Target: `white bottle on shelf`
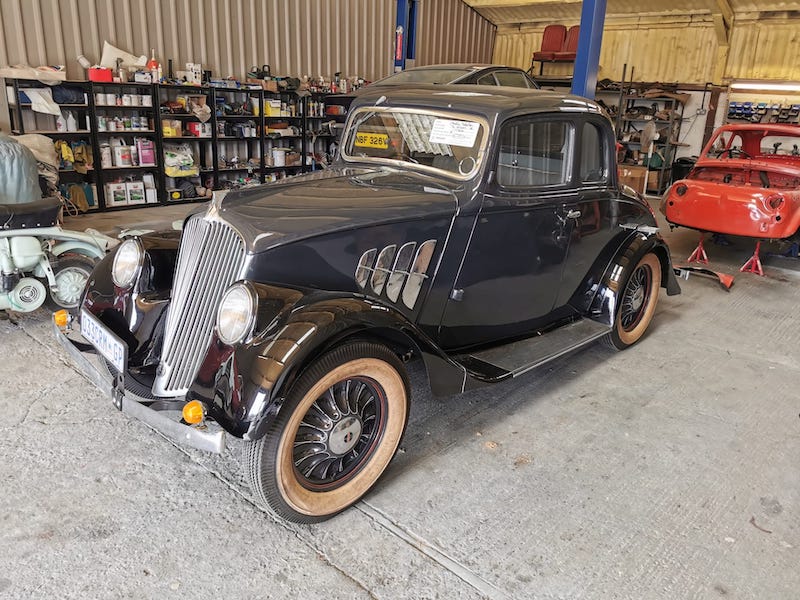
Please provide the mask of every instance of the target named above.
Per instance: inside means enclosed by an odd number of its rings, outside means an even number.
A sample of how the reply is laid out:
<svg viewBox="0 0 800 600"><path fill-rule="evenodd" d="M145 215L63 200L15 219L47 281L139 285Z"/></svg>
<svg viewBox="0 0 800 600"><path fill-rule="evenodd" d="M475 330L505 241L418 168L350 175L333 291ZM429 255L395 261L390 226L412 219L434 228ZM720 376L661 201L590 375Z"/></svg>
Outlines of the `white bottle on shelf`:
<svg viewBox="0 0 800 600"><path fill-rule="evenodd" d="M72 111L67 111L66 122L66 131L71 132L77 131L77 122L75 117Z"/></svg>

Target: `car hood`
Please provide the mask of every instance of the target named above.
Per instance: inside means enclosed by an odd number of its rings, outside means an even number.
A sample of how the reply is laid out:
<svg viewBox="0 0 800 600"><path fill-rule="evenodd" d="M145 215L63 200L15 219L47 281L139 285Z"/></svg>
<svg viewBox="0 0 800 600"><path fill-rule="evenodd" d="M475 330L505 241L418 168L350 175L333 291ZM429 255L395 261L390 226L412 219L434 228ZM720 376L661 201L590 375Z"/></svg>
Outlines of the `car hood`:
<svg viewBox="0 0 800 600"><path fill-rule="evenodd" d="M391 169L357 169L340 167L298 177L283 182L254 187L230 193L218 202L213 202L206 214L212 217L216 215L239 231L245 241L249 252L257 253L298 240L339 231L395 222L454 215L458 206L456 193L464 184Z"/></svg>

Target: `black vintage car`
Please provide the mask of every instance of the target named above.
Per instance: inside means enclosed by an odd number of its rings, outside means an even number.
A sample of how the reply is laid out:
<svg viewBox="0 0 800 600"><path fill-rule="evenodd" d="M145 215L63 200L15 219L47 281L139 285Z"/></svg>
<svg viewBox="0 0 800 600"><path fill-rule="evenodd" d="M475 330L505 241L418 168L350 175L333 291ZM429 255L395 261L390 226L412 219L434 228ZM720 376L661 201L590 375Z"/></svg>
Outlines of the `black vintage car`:
<svg viewBox="0 0 800 600"><path fill-rule="evenodd" d="M189 216L182 232L148 235L127 241L97 266L82 299L78 331L99 351L113 379L102 378L62 332L60 338L100 386L105 385L118 407L177 440L202 449L223 451L225 432L246 440L244 460L255 494L281 517L302 523L326 519L353 504L373 486L394 455L406 427L410 398L405 362L415 356L423 359L433 393L451 394L514 377L598 339L620 350L640 340L653 317L660 286L679 294L668 251L648 205L630 189L618 189L612 126L596 103L577 97L499 87L486 92L439 85L415 89L365 92L352 107L337 163L328 170L216 197L205 213ZM182 411L182 421L168 417L175 410Z"/></svg>

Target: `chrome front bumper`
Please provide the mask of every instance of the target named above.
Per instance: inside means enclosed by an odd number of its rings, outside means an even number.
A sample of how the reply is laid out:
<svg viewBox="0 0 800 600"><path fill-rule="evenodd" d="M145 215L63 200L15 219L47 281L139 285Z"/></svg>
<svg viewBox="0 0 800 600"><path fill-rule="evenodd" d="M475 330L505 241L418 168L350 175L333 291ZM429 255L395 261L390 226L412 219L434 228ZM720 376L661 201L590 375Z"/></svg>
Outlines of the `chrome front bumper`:
<svg viewBox="0 0 800 600"><path fill-rule="evenodd" d="M100 370L93 360L77 347L73 341L54 323L53 326L56 338L77 365L81 373L114 401L115 406L124 413L141 421L171 440L200 450L222 454L225 448L225 431L210 432L203 431L176 421L156 410L127 396L124 391L118 390L110 376Z"/></svg>

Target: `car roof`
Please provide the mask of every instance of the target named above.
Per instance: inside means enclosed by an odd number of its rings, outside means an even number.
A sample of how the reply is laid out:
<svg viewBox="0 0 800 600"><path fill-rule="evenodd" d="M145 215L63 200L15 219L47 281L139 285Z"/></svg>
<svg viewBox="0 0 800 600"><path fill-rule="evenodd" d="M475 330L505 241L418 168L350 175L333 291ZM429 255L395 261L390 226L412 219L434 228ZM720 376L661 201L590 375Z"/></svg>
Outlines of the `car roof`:
<svg viewBox="0 0 800 600"><path fill-rule="evenodd" d="M474 70L486 68L511 68L505 65L500 65L488 63L443 63L441 64L437 64L414 67L404 70L409 71L415 70L452 69Z"/></svg>
<svg viewBox="0 0 800 600"><path fill-rule="evenodd" d="M477 86L467 89L462 85L417 84L400 88L365 87L353 102L351 110L364 106L374 105L387 106L402 106L424 108L455 108L459 110L484 116L490 121L499 116L504 117L523 112L578 112L603 114L602 109L594 101L578 96L549 91L500 86Z"/></svg>
<svg viewBox="0 0 800 600"><path fill-rule="evenodd" d="M753 132L764 132L765 135L774 134L789 136L800 136L800 125L785 123L731 123L719 127L715 132L715 137L719 134L725 132L734 132L738 131Z"/></svg>
<svg viewBox="0 0 800 600"><path fill-rule="evenodd" d="M403 70L392 73L371 83L370 85L401 85L421 83L426 82L420 82L408 81L407 77L402 77L403 74L408 75L451 71L457 73L447 83L457 83L473 76L477 73L484 72L489 73L497 71L504 71L509 70L521 73L525 73L525 71L516 67L497 64L483 63L444 63L407 68ZM536 83L532 77L528 77L532 83Z"/></svg>

